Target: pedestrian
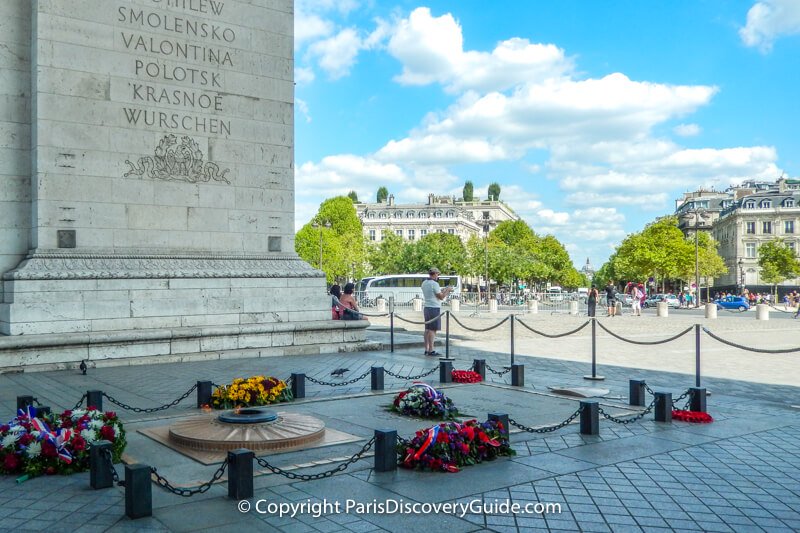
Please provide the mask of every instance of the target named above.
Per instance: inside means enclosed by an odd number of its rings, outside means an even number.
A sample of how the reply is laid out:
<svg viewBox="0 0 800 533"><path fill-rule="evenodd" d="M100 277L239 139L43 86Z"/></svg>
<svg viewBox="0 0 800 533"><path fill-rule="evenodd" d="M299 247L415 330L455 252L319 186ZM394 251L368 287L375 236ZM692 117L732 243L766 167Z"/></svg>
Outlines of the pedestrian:
<svg viewBox="0 0 800 533"><path fill-rule="evenodd" d="M352 283L347 283L344 288L344 294L339 299L345 309L343 314L342 319L347 320L359 320L363 318L359 311L359 308L354 296L355 285Z"/></svg>
<svg viewBox="0 0 800 533"><path fill-rule="evenodd" d="M638 286L634 283L631 289L632 303L632 311L635 316L641 316L641 299L642 293Z"/></svg>
<svg viewBox="0 0 800 533"><path fill-rule="evenodd" d="M442 355L434 350L436 332L441 329L441 302L446 299L453 289L452 287L441 288L438 283L440 271L434 267L429 270L429 278L423 282L421 288L423 293L424 303L423 313L425 324L424 340L425 342L425 356L437 356Z"/></svg>
<svg viewBox="0 0 800 533"><path fill-rule="evenodd" d="M588 311L587 313L589 317L595 317L597 300L599 292L595 285L593 284L588 294L587 304L588 306Z"/></svg>
<svg viewBox="0 0 800 533"><path fill-rule="evenodd" d="M604 290L606 294L607 306L607 316L612 317L616 314L616 307L615 288L613 282L609 280Z"/></svg>

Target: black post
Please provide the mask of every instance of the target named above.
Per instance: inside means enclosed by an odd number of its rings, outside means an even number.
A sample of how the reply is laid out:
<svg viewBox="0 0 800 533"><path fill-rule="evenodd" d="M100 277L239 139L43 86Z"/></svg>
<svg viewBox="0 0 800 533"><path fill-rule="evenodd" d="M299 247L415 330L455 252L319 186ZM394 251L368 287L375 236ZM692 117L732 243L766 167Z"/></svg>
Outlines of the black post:
<svg viewBox="0 0 800 533"><path fill-rule="evenodd" d="M37 416L45 416L50 414L51 410L50 406L43 406L41 405L36 408Z"/></svg>
<svg viewBox="0 0 800 533"><path fill-rule="evenodd" d="M228 461L228 497L232 499L241 500L253 497L254 492L253 477L253 463L254 453L246 448L239 449L228 451L227 457Z"/></svg>
<svg viewBox="0 0 800 533"><path fill-rule="evenodd" d="M134 464L132 465L125 465L125 515L132 519L135 519L152 516L152 495L151 466L140 464Z"/></svg>
<svg viewBox="0 0 800 533"><path fill-rule="evenodd" d="M512 386L524 387L524 364L515 364L517 363L511 365L511 370Z"/></svg>
<svg viewBox="0 0 800 533"><path fill-rule="evenodd" d="M701 358L700 351L700 324L696 324L695 327L696 362L696 387L701 387L701 375L700 362Z"/></svg>
<svg viewBox="0 0 800 533"><path fill-rule="evenodd" d="M371 369L371 390L375 391L380 390L384 390L384 367L380 366L372 366Z"/></svg>
<svg viewBox="0 0 800 533"><path fill-rule="evenodd" d="M694 387L689 389L690 391L690 405L689 410L695 412L701 412L705 413L707 405L706 404L707 397L705 388Z"/></svg>
<svg viewBox="0 0 800 533"><path fill-rule="evenodd" d="M439 379L440 383L452 383L452 372L453 368L452 365L452 361L440 360L439 365Z"/></svg>
<svg viewBox="0 0 800 533"><path fill-rule="evenodd" d="M592 372L590 376L584 376L584 379L598 381L606 379L602 376L598 376L596 372L597 371L596 366L596 319L594 316L591 320L592 329L591 327L591 352L592 363L591 361Z"/></svg>
<svg viewBox="0 0 800 533"><path fill-rule="evenodd" d="M513 366L515 363L515 336L514 331L515 315L511 313L510 318L510 349L511 365Z"/></svg>
<svg viewBox="0 0 800 533"><path fill-rule="evenodd" d="M390 312L390 350L392 354L394 351L394 311Z"/></svg>
<svg viewBox="0 0 800 533"><path fill-rule="evenodd" d="M485 359L474 359L473 364L473 370L480 375L483 380L485 380L486 370L486 363Z"/></svg>
<svg viewBox="0 0 800 533"><path fill-rule="evenodd" d="M599 404L597 400L582 400L580 403L581 412L580 413L580 435L599 435Z"/></svg>
<svg viewBox="0 0 800 533"><path fill-rule="evenodd" d="M113 477L111 471L113 467L110 457L112 446L111 442L103 440L99 440L91 444L90 449L90 459L89 463L90 469L90 487L93 489L101 489L113 487Z"/></svg>
<svg viewBox="0 0 800 533"><path fill-rule="evenodd" d="M16 396L16 408L25 411L27 407L34 404L34 397L29 395L22 396Z"/></svg>
<svg viewBox="0 0 800 533"><path fill-rule="evenodd" d="M504 413L488 413L488 420L497 422L503 427L499 430L503 436L508 439L510 438L510 434L509 415Z"/></svg>
<svg viewBox="0 0 800 533"><path fill-rule="evenodd" d="M211 381L197 381L197 409L205 406L211 406L212 390L213 385Z"/></svg>
<svg viewBox="0 0 800 533"><path fill-rule="evenodd" d="M86 404L87 408L92 407L99 411L103 411L103 395L102 391L96 390L88 390L86 398Z"/></svg>
<svg viewBox="0 0 800 533"><path fill-rule="evenodd" d="M450 350L449 335L450 312L449 309L446 313L446 328L445 351L445 359L450 359L449 350Z"/></svg>
<svg viewBox="0 0 800 533"><path fill-rule="evenodd" d="M374 431L375 441L374 468L375 472L384 472L396 470L397 464L397 431L388 429L377 429Z"/></svg>
<svg viewBox="0 0 800 533"><path fill-rule="evenodd" d="M305 397L305 373L291 373L291 382L292 380L291 388L293 397L296 399Z"/></svg>
<svg viewBox="0 0 800 533"><path fill-rule="evenodd" d="M646 401L645 397L646 391L646 384L645 380L629 380L629 405L640 406L646 406Z"/></svg>
<svg viewBox="0 0 800 533"><path fill-rule="evenodd" d="M656 392L655 395L655 422L662 422L671 423L672 419L672 393Z"/></svg>

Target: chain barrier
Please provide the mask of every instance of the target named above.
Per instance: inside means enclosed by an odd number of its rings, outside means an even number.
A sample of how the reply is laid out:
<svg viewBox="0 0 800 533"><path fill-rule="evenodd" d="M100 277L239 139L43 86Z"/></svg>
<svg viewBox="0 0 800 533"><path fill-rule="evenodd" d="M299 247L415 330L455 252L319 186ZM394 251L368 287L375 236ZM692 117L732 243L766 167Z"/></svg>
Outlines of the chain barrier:
<svg viewBox="0 0 800 533"><path fill-rule="evenodd" d="M356 311L361 315L368 317L378 318L379 317L384 317L389 316L390 313L386 312L387 313L377 314L369 314L359 310L360 311Z"/></svg>
<svg viewBox="0 0 800 533"><path fill-rule="evenodd" d="M800 351L800 347L787 349L765 349L749 347L735 343L731 341L728 341L714 334L705 327L703 327L703 331L706 333L712 338L726 345L751 352L772 354L791 353Z"/></svg>
<svg viewBox="0 0 800 533"><path fill-rule="evenodd" d="M109 470L112 477L113 482L120 486L124 486L124 481L120 481L119 476L113 464L113 457L110 449L104 448L102 452L107 461L109 466Z"/></svg>
<svg viewBox="0 0 800 533"><path fill-rule="evenodd" d="M306 375L306 380L316 384L334 387L339 386L349 385L358 382L366 377L371 374L371 369L370 369L358 377L345 382L327 382L316 379Z"/></svg>
<svg viewBox="0 0 800 533"><path fill-rule="evenodd" d="M655 391L652 389L645 383L645 388L648 393L654 396L655 395Z"/></svg>
<svg viewBox="0 0 800 533"><path fill-rule="evenodd" d="M796 310L791 310L791 311L778 308L776 305L771 304L767 304L769 307L779 312L788 314L792 314L796 313Z"/></svg>
<svg viewBox="0 0 800 533"><path fill-rule="evenodd" d="M486 332L494 329L505 323L507 321L511 318L508 316L496 324L492 326L485 328L472 328L465 325L454 315L451 312L451 317L454 321L458 325L467 330L475 332Z"/></svg>
<svg viewBox="0 0 800 533"><path fill-rule="evenodd" d="M404 438L398 435L397 438L398 443L405 446L410 446L411 442L411 441Z"/></svg>
<svg viewBox="0 0 800 533"><path fill-rule="evenodd" d="M82 405L84 401L87 397L87 395L88 394L84 393L75 405L71 410L74 411L78 409Z"/></svg>
<svg viewBox="0 0 800 533"><path fill-rule="evenodd" d="M564 333L558 334L548 334L537 330L527 325L525 322L518 318L516 322L524 327L530 331L539 335L549 338L555 338L564 337L578 332L585 328L592 321L588 320L576 329Z"/></svg>
<svg viewBox="0 0 800 533"><path fill-rule="evenodd" d="M548 433L553 432L567 426L568 425L579 416L583 409L582 405L569 417L561 423L552 426L536 428L526 426L517 422L513 419L509 418L509 424L514 426L526 432L533 433Z"/></svg>
<svg viewBox="0 0 800 533"><path fill-rule="evenodd" d="M112 403L124 409L138 413L152 413L168 409L175 406L188 397L193 392L197 389L197 384L195 384L186 392L183 395L171 402L158 407L148 408L139 408L128 405L103 392L103 396L109 400Z"/></svg>
<svg viewBox="0 0 800 533"><path fill-rule="evenodd" d="M498 376L502 376L506 374L511 371L511 367L504 367L504 371L497 371L493 369L490 365L486 364L485 367L489 372Z"/></svg>
<svg viewBox="0 0 800 533"><path fill-rule="evenodd" d="M196 494L203 493L209 490L214 483L222 477L228 465L228 461L227 457L214 474L210 480L197 487L192 489L176 488L165 478L158 473L155 467L150 468L152 476L156 479L152 481L162 488L176 495L184 497L190 497Z"/></svg>
<svg viewBox="0 0 800 533"><path fill-rule="evenodd" d="M273 466L264 459L255 457L259 465L271 471L272 473L281 475L289 479L304 481L308 481L327 478L332 476L338 472L342 472L348 468L350 464L354 463L361 459L366 452L372 447L376 440L373 436L362 448L359 452L357 452L345 462L340 464L336 467L328 471L315 474L297 474L293 472L286 471L278 467Z"/></svg>
<svg viewBox="0 0 800 533"><path fill-rule="evenodd" d="M403 376L394 373L384 368L384 373L396 378L406 380L414 380L423 378L431 375L436 372L440 368L437 366L424 373L414 376Z"/></svg>
<svg viewBox="0 0 800 533"><path fill-rule="evenodd" d="M655 406L655 398L646 409L637 415L633 417L629 418L619 418L609 414L605 412L603 408L599 406L599 413L606 419L612 422L625 425L641 420L645 416L651 412Z"/></svg>
<svg viewBox="0 0 800 533"><path fill-rule="evenodd" d="M639 341L625 338L609 330L603 323L598 321L597 323L599 327L613 337L624 342L640 345L655 345L667 343L677 339L688 333L694 329L694 326L691 326L679 333L666 339L655 341Z"/></svg>
<svg viewBox="0 0 800 533"><path fill-rule="evenodd" d="M435 321L445 315L445 313L440 313L438 316L434 317L429 320L425 321L414 321L406 319L401 316L397 314L394 315L395 318L408 323L419 325L426 325Z"/></svg>
<svg viewBox="0 0 800 533"><path fill-rule="evenodd" d="M673 409L677 409L677 408L676 404L682 400L690 396L692 390L688 389L685 392L678 397L672 400L672 405ZM690 400L687 400L686 404L683 409L684 410L688 410L686 409L691 403L691 398L688 399Z"/></svg>

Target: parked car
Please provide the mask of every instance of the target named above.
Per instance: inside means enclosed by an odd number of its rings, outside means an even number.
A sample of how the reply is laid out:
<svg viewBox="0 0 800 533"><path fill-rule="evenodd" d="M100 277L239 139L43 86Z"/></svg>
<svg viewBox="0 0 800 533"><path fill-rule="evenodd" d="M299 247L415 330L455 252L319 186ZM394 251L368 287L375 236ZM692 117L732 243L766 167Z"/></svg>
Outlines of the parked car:
<svg viewBox="0 0 800 533"><path fill-rule="evenodd" d="M741 311L745 311L750 309L750 305L747 299L740 296L726 296L726 297L719 299L715 302L719 310L720 309L736 309Z"/></svg>
<svg viewBox="0 0 800 533"><path fill-rule="evenodd" d="M680 303L679 299L675 296L671 294L654 294L647 298L644 303L642 307L656 307L657 302L666 301L669 308L680 308Z"/></svg>

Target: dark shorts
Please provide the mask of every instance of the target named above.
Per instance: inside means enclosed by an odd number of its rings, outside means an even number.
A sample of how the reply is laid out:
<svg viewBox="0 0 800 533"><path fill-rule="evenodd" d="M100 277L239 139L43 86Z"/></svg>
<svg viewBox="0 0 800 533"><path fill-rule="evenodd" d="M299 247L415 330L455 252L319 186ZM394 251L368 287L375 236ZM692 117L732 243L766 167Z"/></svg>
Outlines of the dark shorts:
<svg viewBox="0 0 800 533"><path fill-rule="evenodd" d="M430 330L437 331L441 329L441 317L439 316L441 313L441 309L437 308L425 307L423 310L424 315L425 327L426 330ZM431 320L435 317L439 317L434 320Z"/></svg>
<svg viewBox="0 0 800 533"><path fill-rule="evenodd" d="M607 307L614 307L615 305L616 299L614 298L610 298L608 299L607 300Z"/></svg>

